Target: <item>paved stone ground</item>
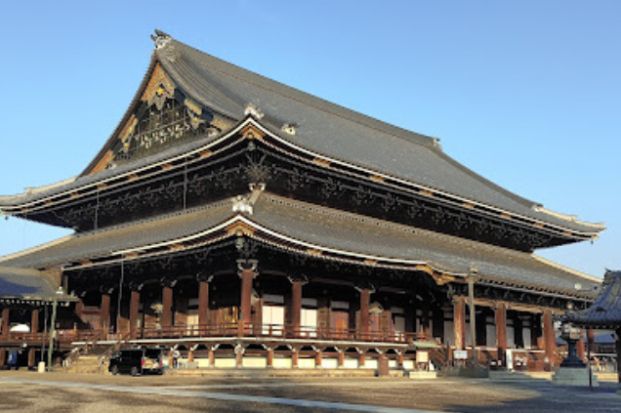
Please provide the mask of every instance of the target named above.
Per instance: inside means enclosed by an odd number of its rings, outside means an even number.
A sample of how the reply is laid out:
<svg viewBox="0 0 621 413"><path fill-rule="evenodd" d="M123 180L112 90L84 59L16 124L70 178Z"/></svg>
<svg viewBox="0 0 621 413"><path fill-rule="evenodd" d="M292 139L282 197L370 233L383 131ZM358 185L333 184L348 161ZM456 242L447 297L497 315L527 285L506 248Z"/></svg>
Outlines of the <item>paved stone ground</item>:
<svg viewBox="0 0 621 413"><path fill-rule="evenodd" d="M238 380L192 377L140 377L87 375L56 373L42 375L28 372L0 372L0 412L109 413L130 413L243 412L315 412L356 411L394 413L445 412L483 412L488 413L522 412L537 413L570 412L621 413L621 396L615 395L615 385L607 383L595 390L556 387L547 382L491 382L487 380L441 379L425 382L402 379L359 379L343 378Z"/></svg>

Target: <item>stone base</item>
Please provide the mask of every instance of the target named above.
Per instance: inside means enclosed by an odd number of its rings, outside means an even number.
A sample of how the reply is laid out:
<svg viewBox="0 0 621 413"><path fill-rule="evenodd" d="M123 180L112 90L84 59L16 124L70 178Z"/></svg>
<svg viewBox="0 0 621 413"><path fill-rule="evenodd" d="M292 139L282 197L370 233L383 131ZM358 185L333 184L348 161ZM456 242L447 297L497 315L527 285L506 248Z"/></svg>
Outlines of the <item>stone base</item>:
<svg viewBox="0 0 621 413"><path fill-rule="evenodd" d="M578 386L589 387L589 368L578 368L560 367L553 376L552 381L553 384L571 386ZM592 375L592 384L594 388L599 386L596 375Z"/></svg>
<svg viewBox="0 0 621 413"><path fill-rule="evenodd" d="M435 371L409 371L407 376L411 379L424 380L432 379L436 379L437 377L437 372Z"/></svg>

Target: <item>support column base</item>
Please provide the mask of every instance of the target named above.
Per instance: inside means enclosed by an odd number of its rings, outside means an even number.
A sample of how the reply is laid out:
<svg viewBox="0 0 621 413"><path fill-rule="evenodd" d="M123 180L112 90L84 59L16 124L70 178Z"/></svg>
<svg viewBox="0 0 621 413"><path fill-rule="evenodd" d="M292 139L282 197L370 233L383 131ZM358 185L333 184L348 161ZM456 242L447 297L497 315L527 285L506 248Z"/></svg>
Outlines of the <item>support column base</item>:
<svg viewBox="0 0 621 413"><path fill-rule="evenodd" d="M589 387L589 368L582 368L560 367L552 377L552 383L558 385ZM593 387L598 387L599 385L596 375L592 374L592 383Z"/></svg>

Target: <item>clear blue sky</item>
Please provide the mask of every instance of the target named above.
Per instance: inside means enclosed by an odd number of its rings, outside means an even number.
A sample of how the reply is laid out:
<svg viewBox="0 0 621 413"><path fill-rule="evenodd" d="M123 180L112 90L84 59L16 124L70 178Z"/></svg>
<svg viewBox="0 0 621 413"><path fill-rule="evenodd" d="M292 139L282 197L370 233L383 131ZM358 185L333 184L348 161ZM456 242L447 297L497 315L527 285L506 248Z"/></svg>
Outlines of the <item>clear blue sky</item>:
<svg viewBox="0 0 621 413"><path fill-rule="evenodd" d="M83 1L5 2L1 5L0 100L1 139L0 194L11 194L78 174L108 137L125 110L146 69L153 46L148 36L156 26L195 47L283 82L405 128L440 138L445 151L461 162L511 190L555 210L575 214L588 221L604 221L609 229L595 242L538 251L542 255L594 275L601 275L605 267L621 269L621 12L621 1L404 1L400 2L328 1L195 1L107 1L95 6ZM0 255L58 237L67 231L13 219L0 221Z"/></svg>

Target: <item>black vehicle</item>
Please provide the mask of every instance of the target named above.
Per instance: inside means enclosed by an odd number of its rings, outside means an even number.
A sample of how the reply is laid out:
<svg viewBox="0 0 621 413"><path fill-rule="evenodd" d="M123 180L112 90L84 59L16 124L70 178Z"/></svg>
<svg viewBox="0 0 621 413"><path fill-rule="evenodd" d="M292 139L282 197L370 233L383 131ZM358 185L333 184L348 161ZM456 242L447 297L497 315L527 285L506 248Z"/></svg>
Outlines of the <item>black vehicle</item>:
<svg viewBox="0 0 621 413"><path fill-rule="evenodd" d="M138 349L132 349L122 350L116 354L110 359L109 372L115 375L121 373L130 374L133 376L144 374L163 374L163 357L162 350L157 348L140 348Z"/></svg>

